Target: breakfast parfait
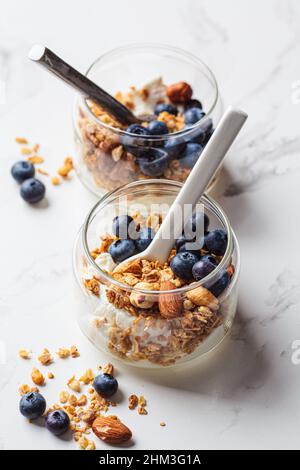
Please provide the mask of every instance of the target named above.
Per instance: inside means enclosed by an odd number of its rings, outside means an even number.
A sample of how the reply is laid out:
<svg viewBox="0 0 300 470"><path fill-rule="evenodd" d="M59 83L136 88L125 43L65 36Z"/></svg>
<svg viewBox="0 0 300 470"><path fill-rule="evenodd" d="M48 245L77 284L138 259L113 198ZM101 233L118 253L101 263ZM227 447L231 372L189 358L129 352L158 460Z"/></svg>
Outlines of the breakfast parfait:
<svg viewBox="0 0 300 470"><path fill-rule="evenodd" d="M93 101L80 98L76 104L74 121L77 152L76 169L81 180L91 189L98 194L138 180L150 178L163 178L184 182L209 140L220 117L216 109L212 112L217 96L217 88L213 76L209 76L210 71L205 69L200 73L196 67L189 71L186 63L184 71L186 79L176 80L178 74L174 72L172 78L160 62L149 77L139 79L139 70L136 71L137 78L130 82L126 77L126 72L129 67L132 51L130 50L127 63L119 64L122 69L122 73L110 78L113 84L105 82L105 78L113 71L104 66L101 74L87 74L113 95L136 116L141 119L141 123L125 125L118 121L108 112ZM132 67L142 67L140 56ZM144 68L149 71L149 58ZM157 76L157 71L162 69L162 76ZM179 63L178 67L182 68L183 64Z"/></svg>
<svg viewBox="0 0 300 470"><path fill-rule="evenodd" d="M192 215L182 235L176 242L165 264L142 258L123 263L135 254L143 252L151 242L162 222L165 213L130 209L123 213L120 203L116 211L120 213L111 218L111 213L98 203L92 212L83 230L83 241L79 238L76 243L74 262L77 281L81 286L79 326L98 348L137 365L153 365L167 366L193 358L206 352L219 343L231 326L235 314L237 297L236 282L238 271L238 251L235 238L227 221L220 223L224 215L214 201L204 196L201 200L205 205ZM135 193L138 185L148 186L147 192L160 187L163 194L167 189L180 190L171 182L158 183L158 179L147 182L133 183L134 187L130 190L130 184L127 191Z"/></svg>

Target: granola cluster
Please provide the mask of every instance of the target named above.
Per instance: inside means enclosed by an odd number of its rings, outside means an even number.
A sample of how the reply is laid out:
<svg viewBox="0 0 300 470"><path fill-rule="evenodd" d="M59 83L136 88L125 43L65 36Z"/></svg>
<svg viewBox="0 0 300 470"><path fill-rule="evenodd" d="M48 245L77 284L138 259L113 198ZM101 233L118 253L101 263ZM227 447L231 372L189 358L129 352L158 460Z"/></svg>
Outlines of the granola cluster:
<svg viewBox="0 0 300 470"><path fill-rule="evenodd" d="M97 276L84 277L83 284L88 292L99 299L100 305L96 310L90 321L94 332L100 338L106 337L106 347L117 356L132 361L149 361L154 364L169 365L194 352L199 345L223 322L222 305L214 294L205 287L185 281L174 274L170 266L171 261L177 252L173 248L166 263L162 265L157 261L151 261L144 259L137 259L131 262L118 265L107 272L112 278L122 284L122 288L112 284L103 286ZM110 246L116 239L116 235L104 234L99 247L92 252L93 257L100 265L103 256L110 256L109 251ZM141 226L154 226L158 228L162 220L160 214L151 214L145 219L139 214L132 214L134 219ZM232 265L228 267L229 276L233 274L234 269ZM188 287L189 289L176 292L180 287ZM200 255L205 255L207 251L203 249Z"/></svg>
<svg viewBox="0 0 300 470"><path fill-rule="evenodd" d="M79 134L78 145L83 172L87 169L93 180L96 187L107 190L112 190L120 186L137 180L158 177L184 182L189 174L193 165L192 163L180 159L185 149L187 142L174 137L162 158L158 157L161 167L158 172L156 163L153 168L148 163L144 165L140 163L143 158L151 160L156 151L160 153L164 146L162 140L143 139L142 135L123 135L118 132L125 130L131 134L135 132L119 122L96 103L87 101L91 112L98 120L94 119L80 106L77 121L77 126ZM187 124L185 120L185 112L189 106L202 106L199 101L190 99L192 91L189 86L183 82L176 84L180 89L173 90L174 85L165 86L161 78L153 80L140 89L132 86L128 92L117 92L114 97L137 115L152 115L156 112L156 121L164 124L167 132L171 134L183 130ZM198 156L210 137L212 129L212 121L209 119L210 124L205 130L197 152ZM155 111L156 106L162 104L175 106L175 113L164 109L160 112ZM148 123L144 121L143 126L147 129ZM147 153L150 149L151 153L150 158ZM202 117L206 114L203 111Z"/></svg>

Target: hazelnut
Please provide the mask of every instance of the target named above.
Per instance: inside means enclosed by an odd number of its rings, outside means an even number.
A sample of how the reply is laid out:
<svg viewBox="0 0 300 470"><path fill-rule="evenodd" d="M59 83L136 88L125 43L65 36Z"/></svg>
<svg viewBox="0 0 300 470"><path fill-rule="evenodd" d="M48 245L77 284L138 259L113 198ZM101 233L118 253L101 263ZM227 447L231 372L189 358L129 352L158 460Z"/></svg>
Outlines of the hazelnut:
<svg viewBox="0 0 300 470"><path fill-rule="evenodd" d="M182 81L168 86L166 90L166 93L169 99L172 103L184 103L191 99L193 92L191 86L187 83Z"/></svg>
<svg viewBox="0 0 300 470"><path fill-rule="evenodd" d="M133 306L138 308L145 309L149 309L153 307L154 301L153 296L148 296L148 295L136 292L132 292L130 296L130 301ZM144 290L153 290L153 285L149 283L144 282L140 282L135 285L136 288Z"/></svg>

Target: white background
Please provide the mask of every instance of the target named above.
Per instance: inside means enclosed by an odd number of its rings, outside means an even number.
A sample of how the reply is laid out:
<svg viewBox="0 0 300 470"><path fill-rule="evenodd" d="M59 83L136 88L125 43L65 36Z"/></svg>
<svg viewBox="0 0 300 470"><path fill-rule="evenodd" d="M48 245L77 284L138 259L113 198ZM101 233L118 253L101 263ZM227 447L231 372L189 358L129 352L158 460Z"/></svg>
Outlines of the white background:
<svg viewBox="0 0 300 470"><path fill-rule="evenodd" d="M82 353L80 358L57 362L50 367L56 378L47 384L43 392L50 404L57 400L58 393L73 374L107 361L82 335L76 325L71 266L71 253L74 236L95 199L81 185L74 175L71 181L58 187L47 185L47 205L31 208L20 199L16 185L9 175L11 164L19 158L19 150L14 141L15 136L24 136L42 145L41 153L46 159L44 167L53 173L67 155L73 152L71 113L74 93L27 60L25 55L33 43L45 44L83 71L100 53L117 46L141 41L160 42L178 46L197 54L210 65L217 77L225 102L240 106L249 113L248 123L227 161L227 172L216 196L226 210L239 239L242 252L242 268L238 316L232 336L217 351L196 367L150 373L117 365L120 388L120 407L114 411L134 430L134 448L154 449L277 448L299 448L299 418L300 367L292 364L292 342L300 338L299 304L300 300L299 247L300 106L294 88L300 79L300 5L298 0L187 0L67 1L11 0L1 4L0 25L0 78L6 85L6 102L0 105L1 218L0 271L0 339L6 354L0 366L1 408L0 446L4 449L76 448L74 441L54 437L37 424L28 424L18 412L18 385L29 382L30 371L36 360L25 362L17 357L20 347L32 348L35 357L46 346L53 352L59 347L76 344ZM149 403L149 416L141 416L127 409L126 397L131 393L144 394ZM159 426L160 420L168 423L164 429ZM107 448L100 440L96 447Z"/></svg>

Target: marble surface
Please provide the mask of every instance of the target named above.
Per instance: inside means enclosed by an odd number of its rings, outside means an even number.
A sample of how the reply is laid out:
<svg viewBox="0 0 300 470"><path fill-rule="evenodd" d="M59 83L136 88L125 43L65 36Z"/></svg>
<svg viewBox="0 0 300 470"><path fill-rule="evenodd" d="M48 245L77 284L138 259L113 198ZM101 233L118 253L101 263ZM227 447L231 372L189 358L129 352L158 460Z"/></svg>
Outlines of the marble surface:
<svg viewBox="0 0 300 470"><path fill-rule="evenodd" d="M125 2L73 1L71 10L68 2L9 1L2 6L0 21L0 74L1 218L0 367L1 412L0 447L4 449L49 449L77 448L71 440L54 438L39 425L26 423L18 412L18 386L29 381L30 370L37 360L22 361L16 352L22 347L33 349L35 358L44 346L55 352L58 347L76 344L81 351L81 358L55 362L50 368L55 374L55 379L47 384L43 393L52 404L71 375L105 362L105 358L82 336L75 322L71 253L74 237L94 199L75 178L59 187L47 186L47 203L39 207L29 207L19 198L17 188L9 175L10 166L19 156L19 150L14 141L15 135L26 136L33 142L41 143L41 153L46 157L45 168L53 173L65 156L73 152L71 113L74 93L28 62L25 54L34 42L45 43L84 71L99 53L119 45L140 41L162 42L179 46L197 54L210 64L218 79L225 101L243 107L249 114L248 124L227 160L226 172L217 190L217 197L226 210L239 239L242 253L242 266L238 315L232 334L215 353L210 355L197 366L176 371L150 372L117 366L122 394L118 414L134 431L134 449L299 448L299 407L300 367L295 359L300 332L299 215L300 136L299 131L300 99L300 5L298 0L202 0L168 0L145 3L135 0ZM149 416L141 416L127 410L126 397L131 393L144 394L148 400ZM160 420L167 423L165 429L159 426ZM106 447L100 442L96 445L101 449Z"/></svg>

